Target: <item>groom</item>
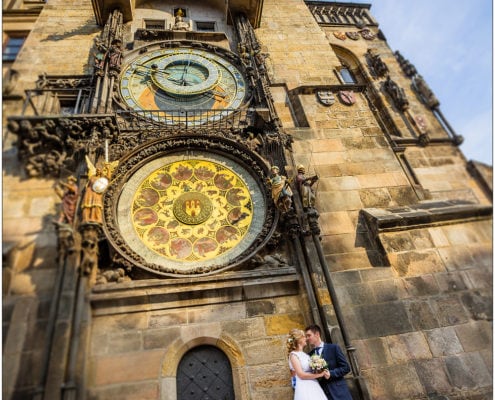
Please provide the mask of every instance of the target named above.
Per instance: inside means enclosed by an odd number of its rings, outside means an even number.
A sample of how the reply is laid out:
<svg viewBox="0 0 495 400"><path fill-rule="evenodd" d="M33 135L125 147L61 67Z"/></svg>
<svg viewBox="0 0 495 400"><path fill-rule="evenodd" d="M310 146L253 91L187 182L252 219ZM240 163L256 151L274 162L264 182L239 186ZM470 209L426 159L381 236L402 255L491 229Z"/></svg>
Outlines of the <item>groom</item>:
<svg viewBox="0 0 495 400"><path fill-rule="evenodd" d="M323 379L319 380L320 384L329 400L352 400L352 397L345 381L344 376L350 372L350 367L342 351L338 345L329 343L323 343L321 339L321 328L317 325L310 325L305 329L305 333L307 341L313 348L309 353L309 355L317 354L326 360L330 374L330 379Z"/></svg>

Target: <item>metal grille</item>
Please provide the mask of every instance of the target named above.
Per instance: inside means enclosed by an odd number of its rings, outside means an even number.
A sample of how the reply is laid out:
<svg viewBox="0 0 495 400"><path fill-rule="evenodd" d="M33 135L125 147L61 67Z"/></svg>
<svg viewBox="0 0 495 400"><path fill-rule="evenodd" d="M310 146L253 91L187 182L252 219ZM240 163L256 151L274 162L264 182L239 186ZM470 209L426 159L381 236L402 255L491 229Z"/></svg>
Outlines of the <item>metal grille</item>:
<svg viewBox="0 0 495 400"><path fill-rule="evenodd" d="M212 346L199 346L186 353L179 364L177 376L177 400L235 400L233 387L232 372L229 360L223 352L217 348Z"/></svg>
<svg viewBox="0 0 495 400"><path fill-rule="evenodd" d="M117 111L119 131L132 131L145 130L168 127L173 127L176 129L218 128L223 129L241 129L246 127L251 121L253 111L245 109L238 110L234 109L212 110L204 110L199 109L195 110L149 110Z"/></svg>

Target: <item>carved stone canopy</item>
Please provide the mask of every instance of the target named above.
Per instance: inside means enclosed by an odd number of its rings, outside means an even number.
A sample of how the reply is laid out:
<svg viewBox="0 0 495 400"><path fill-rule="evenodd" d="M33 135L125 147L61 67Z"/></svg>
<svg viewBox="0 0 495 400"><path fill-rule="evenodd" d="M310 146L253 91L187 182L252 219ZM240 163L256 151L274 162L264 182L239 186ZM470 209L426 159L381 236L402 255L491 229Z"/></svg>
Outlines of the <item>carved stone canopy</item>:
<svg viewBox="0 0 495 400"><path fill-rule="evenodd" d="M228 3L223 0L203 0L201 4L223 10L223 15L236 15L240 13L245 13L254 29L259 27L263 0L230 0ZM116 9L120 9L123 15L123 23L128 22L133 20L134 9L140 5L141 1L121 0L92 0L93 8L96 20L99 25L103 26L107 20L109 15Z"/></svg>
<svg viewBox="0 0 495 400"><path fill-rule="evenodd" d="M105 139L115 143L118 137L118 131L114 116L106 115L101 116L58 117L10 117L8 121L8 130L17 136L18 156L24 166L26 173L29 177L38 177L42 176L59 177L62 170L73 172L86 153L91 149L102 149Z"/></svg>

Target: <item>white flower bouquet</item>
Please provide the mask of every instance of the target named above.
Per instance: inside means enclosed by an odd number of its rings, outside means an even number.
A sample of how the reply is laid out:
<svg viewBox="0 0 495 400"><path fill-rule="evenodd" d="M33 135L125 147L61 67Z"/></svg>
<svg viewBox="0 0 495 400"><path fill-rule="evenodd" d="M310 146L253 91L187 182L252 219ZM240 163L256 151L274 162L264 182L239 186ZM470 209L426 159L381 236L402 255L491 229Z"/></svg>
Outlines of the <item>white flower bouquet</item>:
<svg viewBox="0 0 495 400"><path fill-rule="evenodd" d="M319 373L323 371L328 368L327 362L320 356L316 354L313 354L310 358L310 360L309 365L313 373Z"/></svg>

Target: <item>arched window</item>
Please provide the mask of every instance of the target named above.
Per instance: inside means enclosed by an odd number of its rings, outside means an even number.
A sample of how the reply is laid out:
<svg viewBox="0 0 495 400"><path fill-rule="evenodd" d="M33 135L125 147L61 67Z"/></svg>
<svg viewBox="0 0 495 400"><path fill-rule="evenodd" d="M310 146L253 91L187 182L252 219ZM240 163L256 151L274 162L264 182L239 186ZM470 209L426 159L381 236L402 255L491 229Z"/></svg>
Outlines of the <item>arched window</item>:
<svg viewBox="0 0 495 400"><path fill-rule="evenodd" d="M356 56L350 51L345 48L335 45L331 45L334 51L340 61L341 65L334 70L341 84L363 84L363 79L362 75L360 71L359 62Z"/></svg>
<svg viewBox="0 0 495 400"><path fill-rule="evenodd" d="M229 361L226 355L216 347L207 345L203 345L192 349L185 354L179 364L177 374L177 400L234 400L235 398L233 386L232 369Z"/></svg>
<svg viewBox="0 0 495 400"><path fill-rule="evenodd" d="M344 84L354 84L357 82L356 81L349 67L344 66L338 69L340 76L340 77Z"/></svg>

